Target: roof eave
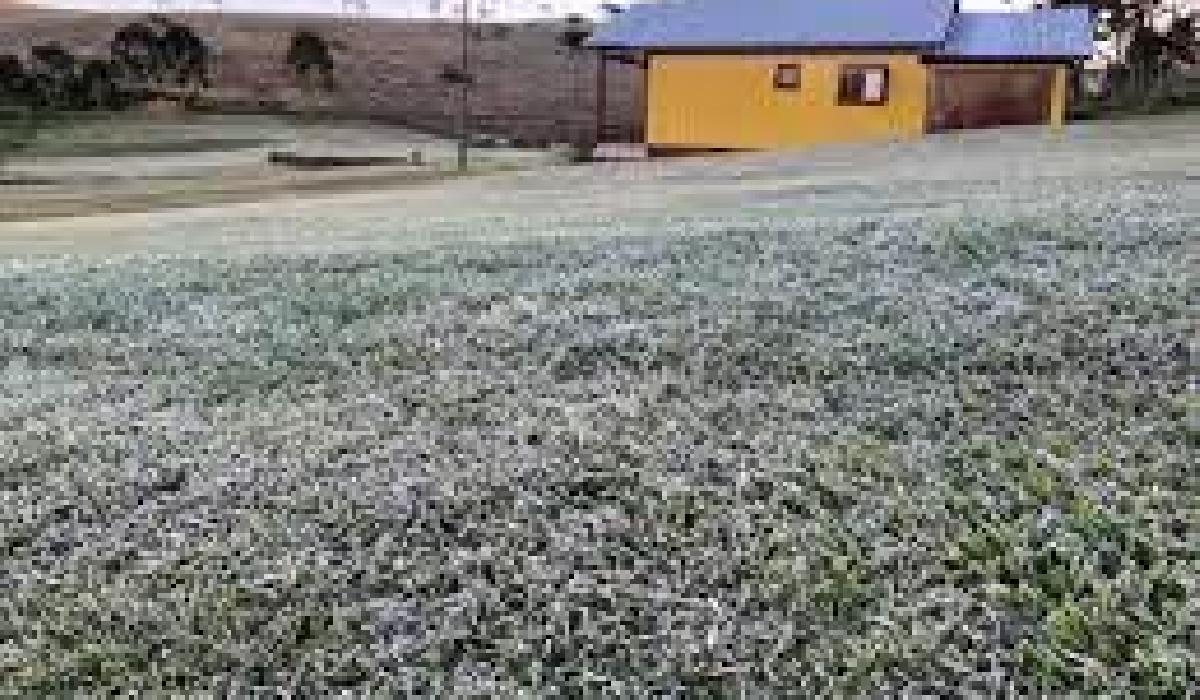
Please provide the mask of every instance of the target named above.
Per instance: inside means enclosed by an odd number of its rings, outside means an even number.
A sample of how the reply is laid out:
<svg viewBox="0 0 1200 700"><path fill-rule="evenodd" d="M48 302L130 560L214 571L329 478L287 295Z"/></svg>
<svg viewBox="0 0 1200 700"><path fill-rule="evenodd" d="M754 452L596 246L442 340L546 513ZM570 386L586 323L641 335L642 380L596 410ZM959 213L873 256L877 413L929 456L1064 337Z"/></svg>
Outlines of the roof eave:
<svg viewBox="0 0 1200 700"><path fill-rule="evenodd" d="M1023 55L1019 54L1005 55L965 55L931 54L923 57L925 62L930 63L1072 63L1082 60L1086 60L1089 56L1060 54L1050 55Z"/></svg>
<svg viewBox="0 0 1200 700"><path fill-rule="evenodd" d="M866 51L904 53L927 53L942 47L943 41L927 42L885 43L819 43L793 44L789 43L777 44L718 44L696 45L668 44L626 44L608 43L588 44L586 48L596 50L641 51L656 53L726 53L735 54L746 53L753 54L787 52L816 52L827 53L833 51Z"/></svg>

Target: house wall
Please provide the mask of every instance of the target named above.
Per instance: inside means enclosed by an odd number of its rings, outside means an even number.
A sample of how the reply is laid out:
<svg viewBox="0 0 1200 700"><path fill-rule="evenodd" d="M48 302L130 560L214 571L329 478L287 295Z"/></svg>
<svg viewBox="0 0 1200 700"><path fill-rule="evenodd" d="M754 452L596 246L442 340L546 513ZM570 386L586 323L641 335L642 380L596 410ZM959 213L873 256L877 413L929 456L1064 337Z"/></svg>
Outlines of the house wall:
<svg viewBox="0 0 1200 700"><path fill-rule="evenodd" d="M653 147L756 149L796 147L826 143L917 138L924 132L927 92L927 70L917 55L897 54L721 55L673 55L651 55L647 78L647 141ZM879 106L839 106L838 97L840 67L847 64L886 65L890 68L889 102ZM781 64L798 64L801 72L799 91L777 90L774 86L774 68Z"/></svg>

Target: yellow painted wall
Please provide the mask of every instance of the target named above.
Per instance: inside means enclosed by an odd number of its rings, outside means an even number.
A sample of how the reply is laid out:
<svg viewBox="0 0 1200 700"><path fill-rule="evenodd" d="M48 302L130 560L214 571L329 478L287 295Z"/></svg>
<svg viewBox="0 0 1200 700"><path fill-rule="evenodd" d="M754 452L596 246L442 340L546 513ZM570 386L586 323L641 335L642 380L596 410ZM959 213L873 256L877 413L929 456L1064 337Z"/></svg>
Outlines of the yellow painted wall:
<svg viewBox="0 0 1200 700"><path fill-rule="evenodd" d="M647 142L652 146L700 148L770 149L827 143L916 138L924 133L927 96L927 70L916 55L830 55L659 55L650 57L647 79ZM838 101L840 66L849 65L889 65L889 103L879 106L839 106ZM799 64L801 72L801 90L793 91L774 89L774 68L780 64Z"/></svg>

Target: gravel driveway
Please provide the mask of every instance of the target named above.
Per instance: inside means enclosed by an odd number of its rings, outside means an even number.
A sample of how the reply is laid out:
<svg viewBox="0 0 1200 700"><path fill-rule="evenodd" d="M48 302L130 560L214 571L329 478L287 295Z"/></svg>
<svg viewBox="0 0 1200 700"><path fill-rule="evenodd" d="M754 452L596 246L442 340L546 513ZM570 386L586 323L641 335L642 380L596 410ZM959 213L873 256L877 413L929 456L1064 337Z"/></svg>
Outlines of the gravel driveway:
<svg viewBox="0 0 1200 700"><path fill-rule="evenodd" d="M224 696L645 697L1009 697L1065 694L1180 697L1199 692L1200 517L1194 372L1200 130L1183 118L1076 127L1060 138L1017 129L889 147L559 169L316 200L0 226L0 688L16 695L183 692Z"/></svg>

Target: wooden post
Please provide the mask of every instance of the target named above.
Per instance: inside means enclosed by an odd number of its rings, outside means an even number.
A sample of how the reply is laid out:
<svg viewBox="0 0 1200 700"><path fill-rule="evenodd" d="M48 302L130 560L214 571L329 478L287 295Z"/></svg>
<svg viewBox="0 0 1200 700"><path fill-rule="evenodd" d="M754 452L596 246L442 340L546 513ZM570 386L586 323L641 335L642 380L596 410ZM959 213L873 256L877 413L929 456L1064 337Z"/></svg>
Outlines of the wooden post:
<svg viewBox="0 0 1200 700"><path fill-rule="evenodd" d="M596 78L595 123L595 130L593 142L594 147L602 143L604 138L605 119L607 108L607 56L602 50L597 52L598 60Z"/></svg>
<svg viewBox="0 0 1200 700"><path fill-rule="evenodd" d="M1063 66L1056 66L1053 70L1052 77L1051 100L1049 122L1052 131L1058 133L1062 131L1065 125L1066 107L1068 97L1067 82L1067 68Z"/></svg>
<svg viewBox="0 0 1200 700"><path fill-rule="evenodd" d="M639 100L639 109L641 116L641 127L640 142L646 146L648 153L650 148L650 111L651 107L650 90L650 74L652 66L652 57L648 52L644 52L640 55L638 66L640 70L641 94Z"/></svg>
<svg viewBox="0 0 1200 700"><path fill-rule="evenodd" d="M470 13L470 0L462 0L460 24L461 42L461 88L458 121L459 139L457 153L457 167L459 172L466 172L469 166L468 155L471 139L470 108L471 67L470 62L470 44L472 27Z"/></svg>

